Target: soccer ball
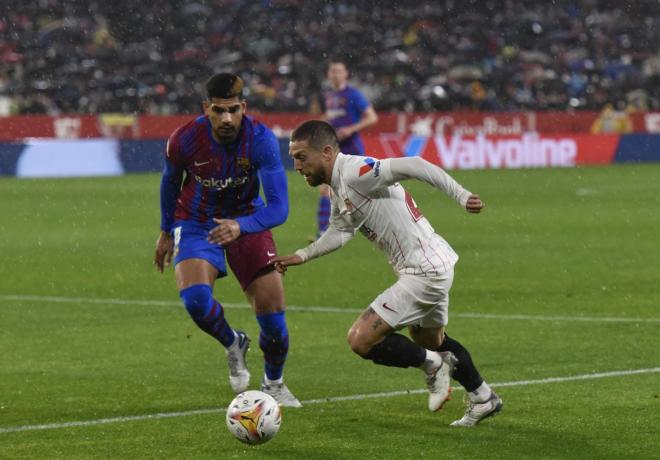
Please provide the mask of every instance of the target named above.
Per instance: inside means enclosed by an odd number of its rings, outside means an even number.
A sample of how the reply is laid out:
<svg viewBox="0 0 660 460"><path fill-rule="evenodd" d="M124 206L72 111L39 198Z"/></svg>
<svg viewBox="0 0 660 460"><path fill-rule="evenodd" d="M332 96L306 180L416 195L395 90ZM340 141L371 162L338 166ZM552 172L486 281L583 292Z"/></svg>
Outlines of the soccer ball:
<svg viewBox="0 0 660 460"><path fill-rule="evenodd" d="M229 430L238 440L248 444L259 444L264 443L276 436L281 424L281 412L278 403L269 395L260 391L252 390L239 393L228 407L226 415L226 423Z"/></svg>

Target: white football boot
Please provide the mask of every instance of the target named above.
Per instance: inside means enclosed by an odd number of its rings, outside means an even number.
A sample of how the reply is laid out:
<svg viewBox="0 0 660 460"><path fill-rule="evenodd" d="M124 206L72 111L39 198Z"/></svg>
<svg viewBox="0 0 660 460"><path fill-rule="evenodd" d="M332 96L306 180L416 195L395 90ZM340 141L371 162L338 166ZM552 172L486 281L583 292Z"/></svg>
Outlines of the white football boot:
<svg viewBox="0 0 660 460"><path fill-rule="evenodd" d="M232 390L237 394L247 390L249 385L250 375L246 362L246 355L249 348L250 340L246 333L236 330L236 337L233 344L226 350L227 359L229 370L229 380Z"/></svg>
<svg viewBox="0 0 660 460"><path fill-rule="evenodd" d="M440 410L443 406L445 402L449 400L449 397L452 390L450 386L450 376L453 371L454 366L457 361L453 353L447 351L445 352L436 352L441 356L442 362L440 366L431 370L426 373L426 381L429 392L429 400L428 404L429 410L434 412Z"/></svg>
<svg viewBox="0 0 660 460"><path fill-rule="evenodd" d="M302 403L296 398L284 383L274 383L268 384L262 380L261 391L270 395L277 401L280 406L297 408L302 407Z"/></svg>
<svg viewBox="0 0 660 460"><path fill-rule="evenodd" d="M459 427L471 427L475 426L484 419L495 415L503 408L503 400L493 391L490 397L487 401L481 403L477 403L470 401L468 403L468 408L462 418L451 423L450 426Z"/></svg>

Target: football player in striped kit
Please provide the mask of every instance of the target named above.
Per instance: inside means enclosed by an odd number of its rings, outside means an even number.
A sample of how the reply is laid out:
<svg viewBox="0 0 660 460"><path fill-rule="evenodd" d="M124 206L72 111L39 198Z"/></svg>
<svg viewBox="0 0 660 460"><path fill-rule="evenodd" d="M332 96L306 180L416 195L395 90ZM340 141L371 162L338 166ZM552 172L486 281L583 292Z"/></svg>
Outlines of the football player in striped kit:
<svg viewBox="0 0 660 460"><path fill-rule="evenodd" d="M243 98L243 81L236 75L224 73L212 76L206 83L207 99L203 102L204 114L175 130L168 140L161 186L161 232L158 239L154 262L161 273L174 257L176 282L183 303L194 322L204 331L219 341L226 349L231 387L237 394L248 389L250 376L245 359L250 340L246 334L229 326L223 307L213 295L215 280L227 274L225 258L242 287L260 326L259 344L264 354L265 368L261 389L270 394L283 406L300 407L300 403L283 382L283 370L289 346L289 337L285 317L284 291L280 273L275 272L272 262L277 252L270 229L285 222L288 215L287 179L281 161L278 141L269 128L245 114L246 102ZM258 194L262 187L266 202Z"/></svg>
<svg viewBox="0 0 660 460"><path fill-rule="evenodd" d="M378 116L373 106L358 89L349 84L349 75L346 63L342 59L335 57L330 60L327 72L327 78L330 86L324 93L325 119L336 129L339 141L339 146L343 154L358 155L365 155L365 149L359 132L378 122ZM320 193L317 215L317 235L309 240L313 241L328 229L330 212L330 199L328 187L324 183L318 187Z"/></svg>
<svg viewBox="0 0 660 460"><path fill-rule="evenodd" d="M329 228L317 241L291 255L276 257L275 268L283 274L289 266L299 265L340 248L358 231L384 251L399 280L378 296L353 324L348 334L348 342L355 353L377 364L398 367L418 367L424 372L429 391L429 409L435 411L441 408L450 395L450 376L466 388L470 404L464 416L451 426L472 426L501 410L503 404L501 399L480 376L466 348L445 333L448 317L449 293L458 256L447 242L434 229L418 208L412 197L398 182L407 179L417 179L443 191L470 213L478 213L485 207L479 196L465 189L440 168L418 157L377 160L372 158L347 155L340 152L337 134L330 124L320 121L307 121L292 132L289 155L294 159L294 167L312 187L327 183L331 189L332 210ZM407 326L412 340L395 332Z"/></svg>

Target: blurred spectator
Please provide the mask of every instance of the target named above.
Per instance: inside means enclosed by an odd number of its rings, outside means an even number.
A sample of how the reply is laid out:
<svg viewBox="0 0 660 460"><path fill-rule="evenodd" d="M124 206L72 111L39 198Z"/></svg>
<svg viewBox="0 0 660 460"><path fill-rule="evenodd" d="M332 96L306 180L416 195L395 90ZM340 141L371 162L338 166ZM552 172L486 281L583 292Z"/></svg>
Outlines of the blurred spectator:
<svg viewBox="0 0 660 460"><path fill-rule="evenodd" d="M79 112L170 113L199 112L203 89L193 83L221 70L239 73L247 82L251 107L262 110L295 111L317 110L325 64L330 55L343 55L366 96L377 110L502 110L601 109L606 103L643 105L648 110L660 110L660 1L574 0L555 2L536 0L442 0L415 2L407 5L397 0L340 0L329 2L317 0L164 0L155 4L130 0L3 0L0 12L0 98L4 112L35 113Z"/></svg>
<svg viewBox="0 0 660 460"><path fill-rule="evenodd" d="M591 128L591 133L609 133L624 134L633 132L633 122L629 112L633 110L629 108L619 110L614 108L611 104L606 104L593 124Z"/></svg>

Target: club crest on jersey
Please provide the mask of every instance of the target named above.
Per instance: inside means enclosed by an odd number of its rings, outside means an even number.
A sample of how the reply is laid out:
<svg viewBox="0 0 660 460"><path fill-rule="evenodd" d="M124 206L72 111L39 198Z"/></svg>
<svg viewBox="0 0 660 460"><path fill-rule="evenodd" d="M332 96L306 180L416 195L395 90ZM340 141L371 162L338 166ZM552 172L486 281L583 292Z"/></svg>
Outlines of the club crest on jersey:
<svg viewBox="0 0 660 460"><path fill-rule="evenodd" d="M349 198L345 198L344 201L344 205L345 203L348 213L353 212L354 208L354 206L350 199Z"/></svg>
<svg viewBox="0 0 660 460"><path fill-rule="evenodd" d="M248 172L250 170L251 164L249 159L247 158L241 157L236 159L237 164L244 172Z"/></svg>
<svg viewBox="0 0 660 460"><path fill-rule="evenodd" d="M362 176L368 173L373 170L375 165L376 165L377 169L378 172L379 170L379 162L377 162L372 158L365 158L364 160L365 164L359 169L359 176Z"/></svg>

